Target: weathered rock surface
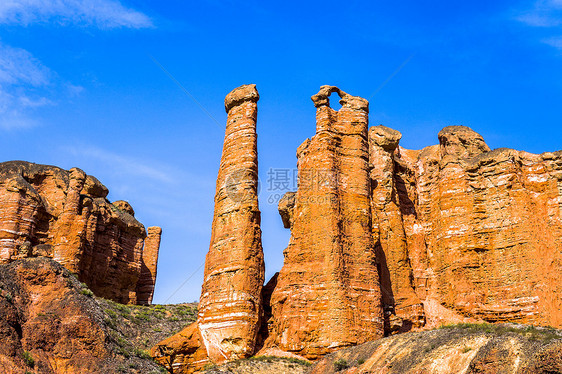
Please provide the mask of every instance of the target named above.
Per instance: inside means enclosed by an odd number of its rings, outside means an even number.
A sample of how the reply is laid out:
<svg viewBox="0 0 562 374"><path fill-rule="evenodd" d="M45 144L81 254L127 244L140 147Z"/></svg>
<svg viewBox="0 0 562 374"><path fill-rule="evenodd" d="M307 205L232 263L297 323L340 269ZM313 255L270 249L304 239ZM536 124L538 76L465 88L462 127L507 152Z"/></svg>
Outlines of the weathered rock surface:
<svg viewBox="0 0 562 374"><path fill-rule="evenodd" d="M317 124L316 135L302 144L297 151L299 180L298 190L293 203L290 196L283 200L280 208L286 226L291 226L291 239L285 253L285 260L271 298L272 317L269 322L270 335L265 346L271 346L313 359L339 348L375 339L383 335L383 321L380 288L371 228L368 132L368 101L349 95L335 87L323 86L318 94L312 97L317 110L316 114ZM338 112L329 107L329 95L336 91L341 99L342 107Z"/></svg>
<svg viewBox="0 0 562 374"><path fill-rule="evenodd" d="M254 85L244 85L232 91L225 97L225 108L228 114L223 150L217 181L214 215L210 248L206 258L204 278L197 322L177 335L160 343L152 349L152 354L157 360L176 373L190 373L201 368L208 362L219 363L251 356L255 350L263 312L261 296L264 279L264 261L261 241L260 214L257 197L258 177L256 120L259 95Z"/></svg>
<svg viewBox="0 0 562 374"><path fill-rule="evenodd" d="M398 191L405 192L404 180L395 177L397 167L393 159L401 136L399 132L381 125L369 128L369 158L371 166L370 176L372 181L371 197L373 238L378 261L380 265L379 269L381 281L382 298L385 312L385 332L402 332L407 331L414 327L422 327L425 323L425 317L422 304L414 289L412 270L408 253L408 244L407 237L402 219L402 211L409 213L413 207L409 201L400 198Z"/></svg>
<svg viewBox="0 0 562 374"><path fill-rule="evenodd" d="M539 330L521 326L496 326L472 325L421 332L414 332L392 336L351 348L344 349L326 356L313 367L311 374L324 374L339 373L352 374L369 373L404 374L409 373L446 374L452 373L467 374L486 373L545 374L562 373L562 332L558 330Z"/></svg>
<svg viewBox="0 0 562 374"><path fill-rule="evenodd" d="M101 374L122 372L135 373L159 373L158 365L144 356L136 353L135 349L126 342L121 334L107 326L108 317L90 294L70 272L57 262L44 257L17 260L7 264L0 264L0 374L11 374L38 373L45 374L66 373L70 374L97 373Z"/></svg>
<svg viewBox="0 0 562 374"><path fill-rule="evenodd" d="M40 256L53 258L72 272L77 273L81 281L85 282L96 295L124 303L136 303L138 282L144 265L155 273L158 248L154 246L143 255L143 241L146 236L145 227L133 217L134 211L128 203L122 201L111 204L106 198L108 191L97 179L76 168L66 171L57 167L18 161L0 163L0 263L8 263L17 259ZM151 297L154 284L145 283L143 302L147 302Z"/></svg>
<svg viewBox="0 0 562 374"><path fill-rule="evenodd" d="M157 270L157 263L161 239L162 231L161 227L154 226L147 229L147 236L144 242L144 247L142 255L141 272L139 280L137 284L137 303L143 305L151 305L156 280Z"/></svg>
<svg viewBox="0 0 562 374"><path fill-rule="evenodd" d="M428 327L469 319L493 322L513 322L562 327L562 209L562 152L537 155L508 149L489 150L482 137L467 127L452 126L444 128L438 135L440 144L415 152L398 147L391 151L400 136L379 127L371 129L371 152L373 188L373 210L379 214L379 237L382 255L378 259L387 270L382 272L383 291L388 289L394 300L389 305L397 309L391 311L399 320L397 324L407 323L416 327L423 321L418 299L422 301ZM378 143L390 144L386 148Z"/></svg>

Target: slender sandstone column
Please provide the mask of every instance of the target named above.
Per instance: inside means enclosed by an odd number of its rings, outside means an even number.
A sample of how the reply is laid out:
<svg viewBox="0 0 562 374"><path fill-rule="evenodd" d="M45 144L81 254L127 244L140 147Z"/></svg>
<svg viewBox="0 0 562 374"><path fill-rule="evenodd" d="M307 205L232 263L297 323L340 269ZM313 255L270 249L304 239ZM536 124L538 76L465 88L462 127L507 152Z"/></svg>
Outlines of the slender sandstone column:
<svg viewBox="0 0 562 374"><path fill-rule="evenodd" d="M156 226L147 228L147 237L144 241L144 248L142 253L141 272L137 288L137 303L143 305L150 305L152 302L157 272L157 264L161 239L162 229Z"/></svg>
<svg viewBox="0 0 562 374"><path fill-rule="evenodd" d="M264 280L264 264L261 240L260 217L257 194L258 180L256 120L259 95L254 85L244 85L234 90L225 97L225 108L228 114L223 150L216 187L215 206L210 248L206 258L204 281L199 307L198 323L201 335L211 361L218 362L251 356L254 352L257 335L260 326L261 304L261 292Z"/></svg>

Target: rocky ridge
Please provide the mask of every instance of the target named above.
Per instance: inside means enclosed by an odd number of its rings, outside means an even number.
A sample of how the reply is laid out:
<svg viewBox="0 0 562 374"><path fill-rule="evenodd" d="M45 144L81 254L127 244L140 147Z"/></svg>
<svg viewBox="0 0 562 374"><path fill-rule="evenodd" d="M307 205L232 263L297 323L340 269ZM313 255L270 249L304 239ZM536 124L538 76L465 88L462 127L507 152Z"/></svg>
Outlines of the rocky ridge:
<svg viewBox="0 0 562 374"><path fill-rule="evenodd" d="M20 161L0 162L0 265L19 259L39 256L53 258L79 277L96 295L124 303L150 304L153 294L161 230L157 227L149 228L149 236L145 245L146 228L134 218L134 210L126 201L118 201L112 204L106 198L109 190L94 177L77 168L67 171L57 167Z"/></svg>

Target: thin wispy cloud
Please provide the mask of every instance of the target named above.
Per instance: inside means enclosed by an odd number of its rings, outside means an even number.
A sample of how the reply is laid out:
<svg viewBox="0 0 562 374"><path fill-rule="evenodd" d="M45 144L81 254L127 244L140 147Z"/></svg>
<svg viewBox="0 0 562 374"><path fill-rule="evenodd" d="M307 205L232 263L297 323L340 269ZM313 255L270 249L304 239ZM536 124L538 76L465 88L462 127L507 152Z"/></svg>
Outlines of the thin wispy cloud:
<svg viewBox="0 0 562 374"><path fill-rule="evenodd" d="M5 45L0 42L0 128L5 129L12 129L32 127L36 122L28 116L30 109L36 108L52 104L51 100L34 92L49 85L51 81L52 72L26 50L15 48Z"/></svg>
<svg viewBox="0 0 562 374"><path fill-rule="evenodd" d="M63 25L94 26L101 28L144 28L153 26L151 19L146 15L138 11L126 7L118 1L112 0L1 0L0 5L0 23L9 24L17 24L26 26L35 23L57 23Z"/></svg>
<svg viewBox="0 0 562 374"><path fill-rule="evenodd" d="M537 0L531 8L517 13L516 20L528 26L538 28L549 30L552 29L559 32L562 25L562 0ZM549 45L562 51L562 35L556 35L550 37L539 39L543 43Z"/></svg>
<svg viewBox="0 0 562 374"><path fill-rule="evenodd" d="M542 42L544 43L560 50L562 50L562 36L557 36L559 37L554 37L543 39Z"/></svg>
<svg viewBox="0 0 562 374"><path fill-rule="evenodd" d="M107 165L121 174L126 174L139 177L146 178L160 182L169 183L175 182L173 177L176 173L166 166L162 165L156 165L150 166L146 160L138 160L96 147L69 147L64 150L74 156L78 156L96 160Z"/></svg>
<svg viewBox="0 0 562 374"><path fill-rule="evenodd" d="M562 0L540 0L535 2L532 8L524 11L516 17L516 19L530 26L539 27L554 27L562 24Z"/></svg>

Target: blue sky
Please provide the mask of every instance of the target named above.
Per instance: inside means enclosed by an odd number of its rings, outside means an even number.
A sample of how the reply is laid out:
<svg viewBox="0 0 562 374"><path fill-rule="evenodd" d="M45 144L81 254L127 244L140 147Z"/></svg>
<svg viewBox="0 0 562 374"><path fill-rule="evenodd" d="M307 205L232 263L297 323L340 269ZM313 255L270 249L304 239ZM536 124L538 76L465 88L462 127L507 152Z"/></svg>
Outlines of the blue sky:
<svg viewBox="0 0 562 374"><path fill-rule="evenodd" d="M289 1L279 2L212 0L207 1L101 0L4 0L0 1L0 155L2 161L18 159L70 168L76 166L99 178L110 190L110 200L126 199L134 206L137 218L147 226L158 225L164 227L155 297L157 303L198 300L202 278L201 266L209 246L215 185L225 128L224 95L241 84L256 83L260 94L258 122L263 242L268 277L280 269L289 234L283 227L274 204L267 203L280 191L268 191L268 169L294 169L296 148L315 131L315 110L310 99L322 84L336 85L351 94L370 99L370 124L383 124L403 132L402 146L417 149L437 143L437 132L446 125L467 125L481 133L492 148L508 147L537 153L562 149L562 0L516 1L429 2ZM158 64L164 67L198 102L194 101Z"/></svg>

